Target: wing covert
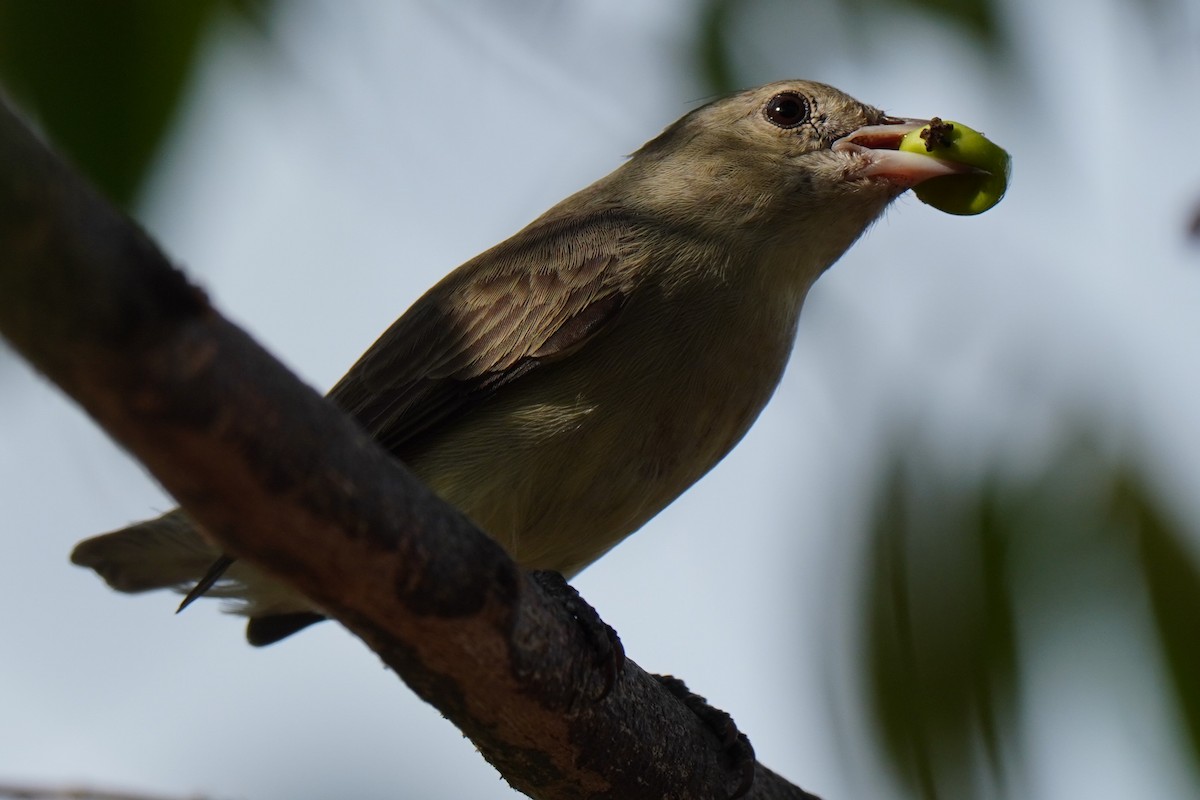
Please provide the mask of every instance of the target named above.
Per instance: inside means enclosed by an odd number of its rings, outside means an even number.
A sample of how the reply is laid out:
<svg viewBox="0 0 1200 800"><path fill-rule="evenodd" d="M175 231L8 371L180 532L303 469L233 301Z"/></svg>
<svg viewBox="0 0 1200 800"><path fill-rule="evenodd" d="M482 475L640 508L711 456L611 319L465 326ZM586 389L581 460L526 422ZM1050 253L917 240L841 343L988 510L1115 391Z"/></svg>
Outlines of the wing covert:
<svg viewBox="0 0 1200 800"><path fill-rule="evenodd" d="M609 217L590 220L603 228L581 242L576 232L580 223L535 225L463 265L430 290L395 322L331 390L328 397L357 419L383 445L393 451L537 367L571 355L599 333L620 313L631 287L626 284L619 251L624 227Z"/></svg>

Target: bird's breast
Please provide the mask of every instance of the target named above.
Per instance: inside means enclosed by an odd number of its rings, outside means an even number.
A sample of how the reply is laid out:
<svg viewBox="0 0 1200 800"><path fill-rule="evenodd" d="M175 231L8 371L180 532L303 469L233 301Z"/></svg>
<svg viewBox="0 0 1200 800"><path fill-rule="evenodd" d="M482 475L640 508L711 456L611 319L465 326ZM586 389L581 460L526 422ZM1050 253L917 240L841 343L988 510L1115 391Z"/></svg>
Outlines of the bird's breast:
<svg viewBox="0 0 1200 800"><path fill-rule="evenodd" d="M549 568L573 575L655 515L713 467L740 440L774 391L791 347L795 316L755 306L751 298L699 292L695 297L632 296L617 323L579 353L524 376L426 449L410 466L444 498L458 506L528 568Z"/></svg>

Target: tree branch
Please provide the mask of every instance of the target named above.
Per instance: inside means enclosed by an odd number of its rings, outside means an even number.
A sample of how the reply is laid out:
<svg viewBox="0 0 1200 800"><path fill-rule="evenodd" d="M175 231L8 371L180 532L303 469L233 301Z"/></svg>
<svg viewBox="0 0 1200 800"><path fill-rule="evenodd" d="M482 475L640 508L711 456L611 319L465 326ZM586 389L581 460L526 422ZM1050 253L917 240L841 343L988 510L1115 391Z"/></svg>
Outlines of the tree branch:
<svg viewBox="0 0 1200 800"><path fill-rule="evenodd" d="M461 513L443 503L354 424L218 313L143 233L49 151L6 106L0 110L0 333L146 466L220 547L299 590L367 643L411 688L459 727L515 789L537 798L724 798L733 782L717 739L695 716L631 661L609 695L600 700L604 679L577 624ZM750 797L814 798L760 765Z"/></svg>

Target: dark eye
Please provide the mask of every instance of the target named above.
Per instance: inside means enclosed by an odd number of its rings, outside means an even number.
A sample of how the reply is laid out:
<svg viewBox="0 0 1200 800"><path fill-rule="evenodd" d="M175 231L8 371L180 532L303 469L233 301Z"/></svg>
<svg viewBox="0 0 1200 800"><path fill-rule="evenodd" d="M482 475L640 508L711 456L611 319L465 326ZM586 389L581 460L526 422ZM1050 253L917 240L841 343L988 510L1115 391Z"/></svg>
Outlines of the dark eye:
<svg viewBox="0 0 1200 800"><path fill-rule="evenodd" d="M809 104L806 98L794 92L783 92L772 97L765 107L763 113L766 119L773 124L782 128L791 128L802 124L809 119Z"/></svg>

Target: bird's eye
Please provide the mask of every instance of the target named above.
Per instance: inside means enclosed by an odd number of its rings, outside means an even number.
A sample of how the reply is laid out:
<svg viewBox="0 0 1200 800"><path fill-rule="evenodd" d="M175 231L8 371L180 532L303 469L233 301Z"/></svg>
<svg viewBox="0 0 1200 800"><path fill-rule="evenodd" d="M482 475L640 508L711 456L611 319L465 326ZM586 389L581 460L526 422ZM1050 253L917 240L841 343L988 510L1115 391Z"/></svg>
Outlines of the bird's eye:
<svg viewBox="0 0 1200 800"><path fill-rule="evenodd" d="M795 92L785 92L776 95L768 102L763 111L765 118L773 124L782 128L792 128L802 124L808 120L810 112L808 100Z"/></svg>

